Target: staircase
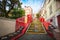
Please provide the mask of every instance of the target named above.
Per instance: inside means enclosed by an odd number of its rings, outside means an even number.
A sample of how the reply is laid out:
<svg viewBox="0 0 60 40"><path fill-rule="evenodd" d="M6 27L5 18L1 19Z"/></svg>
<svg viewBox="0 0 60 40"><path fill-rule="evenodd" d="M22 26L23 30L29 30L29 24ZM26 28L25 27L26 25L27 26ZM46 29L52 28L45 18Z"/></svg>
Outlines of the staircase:
<svg viewBox="0 0 60 40"><path fill-rule="evenodd" d="M24 35L17 40L54 40L48 36L44 28L41 23L38 19L35 20L33 20L33 21L28 29Z"/></svg>
<svg viewBox="0 0 60 40"><path fill-rule="evenodd" d="M26 33L29 34L45 34L46 32L44 29L44 28L41 23L38 19L37 19L33 20L33 21L30 26Z"/></svg>

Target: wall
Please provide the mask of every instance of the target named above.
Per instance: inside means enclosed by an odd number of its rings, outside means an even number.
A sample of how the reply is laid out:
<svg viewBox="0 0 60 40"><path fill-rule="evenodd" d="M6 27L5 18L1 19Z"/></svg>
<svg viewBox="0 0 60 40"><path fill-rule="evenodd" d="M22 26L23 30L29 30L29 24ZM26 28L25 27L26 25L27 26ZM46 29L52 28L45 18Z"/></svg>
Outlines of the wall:
<svg viewBox="0 0 60 40"><path fill-rule="evenodd" d="M53 12L52 17L54 16L53 20L52 24L53 23L55 27L59 27L58 26L57 16L60 15L60 1L54 1L53 4L53 9L52 7Z"/></svg>
<svg viewBox="0 0 60 40"><path fill-rule="evenodd" d="M15 32L15 20L8 19L2 18L4 19L0 18L0 36L2 36L10 33Z"/></svg>
<svg viewBox="0 0 60 40"><path fill-rule="evenodd" d="M54 0L49 1L51 2L46 6L47 14L47 16L46 20L48 20L55 15L55 11L56 9L55 4L56 4ZM50 7L52 7L51 10L50 9ZM51 11L52 10L52 13ZM51 15L50 13L51 12Z"/></svg>
<svg viewBox="0 0 60 40"><path fill-rule="evenodd" d="M56 4L57 9L59 9L60 7L60 1L57 1Z"/></svg>
<svg viewBox="0 0 60 40"><path fill-rule="evenodd" d="M55 27L59 27L58 26L57 16L60 15L60 1L52 0L48 1L46 0L45 4L43 5L46 6L41 9L46 10L46 13L43 12L43 10L41 15L43 15L43 16L47 22L48 21L51 19L53 20L52 23ZM51 8L50 9L50 7L51 7ZM52 11L52 12L51 13L51 11Z"/></svg>

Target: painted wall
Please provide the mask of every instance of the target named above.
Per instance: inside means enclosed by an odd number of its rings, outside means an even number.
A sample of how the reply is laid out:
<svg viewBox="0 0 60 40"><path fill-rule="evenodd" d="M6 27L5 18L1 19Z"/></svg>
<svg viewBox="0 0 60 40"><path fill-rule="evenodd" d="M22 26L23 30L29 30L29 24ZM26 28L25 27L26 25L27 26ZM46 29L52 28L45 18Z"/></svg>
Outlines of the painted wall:
<svg viewBox="0 0 60 40"><path fill-rule="evenodd" d="M27 15L32 14L32 8L29 6L25 6L24 11L25 9L25 23L27 23Z"/></svg>
<svg viewBox="0 0 60 40"><path fill-rule="evenodd" d="M0 36L3 36L10 33L15 32L15 21L10 19L4 19L6 18L1 19L0 17Z"/></svg>
<svg viewBox="0 0 60 40"><path fill-rule="evenodd" d="M59 9L60 7L60 1L57 1L56 4L57 9Z"/></svg>

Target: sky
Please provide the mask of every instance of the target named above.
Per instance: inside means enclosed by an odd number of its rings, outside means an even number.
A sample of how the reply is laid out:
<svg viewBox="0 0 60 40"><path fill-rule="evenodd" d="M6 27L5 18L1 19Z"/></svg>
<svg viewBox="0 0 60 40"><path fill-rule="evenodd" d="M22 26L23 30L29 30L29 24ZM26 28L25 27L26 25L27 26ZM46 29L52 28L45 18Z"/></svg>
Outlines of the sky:
<svg viewBox="0 0 60 40"><path fill-rule="evenodd" d="M20 0L21 3L22 1L22 8L24 8L26 6L30 6L33 10L33 12L34 14L39 12L39 11L43 5L44 4L44 0Z"/></svg>

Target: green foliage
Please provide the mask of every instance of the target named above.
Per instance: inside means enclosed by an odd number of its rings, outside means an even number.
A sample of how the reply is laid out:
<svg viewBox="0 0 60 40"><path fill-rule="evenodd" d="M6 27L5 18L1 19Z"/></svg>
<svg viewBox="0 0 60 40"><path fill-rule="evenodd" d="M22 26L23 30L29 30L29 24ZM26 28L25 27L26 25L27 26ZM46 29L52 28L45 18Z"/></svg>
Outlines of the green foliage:
<svg viewBox="0 0 60 40"><path fill-rule="evenodd" d="M36 14L37 18L41 17L40 16L39 13Z"/></svg>
<svg viewBox="0 0 60 40"><path fill-rule="evenodd" d="M11 14L13 15L8 17L11 18L15 19L21 17L25 15L25 12L22 8L18 10L18 8L14 8L12 13Z"/></svg>
<svg viewBox="0 0 60 40"><path fill-rule="evenodd" d="M17 9L18 7L21 8L21 6L22 2L21 4L19 0L3 0L1 1L0 2L0 12L4 13L2 14L4 17L8 17L8 15L11 11L12 10L15 8L13 7L17 5ZM9 7L8 11L7 9L6 11L6 7ZM0 15L1 15L1 14L0 13Z"/></svg>
<svg viewBox="0 0 60 40"><path fill-rule="evenodd" d="M4 17L4 14L6 13L0 13L0 17Z"/></svg>

